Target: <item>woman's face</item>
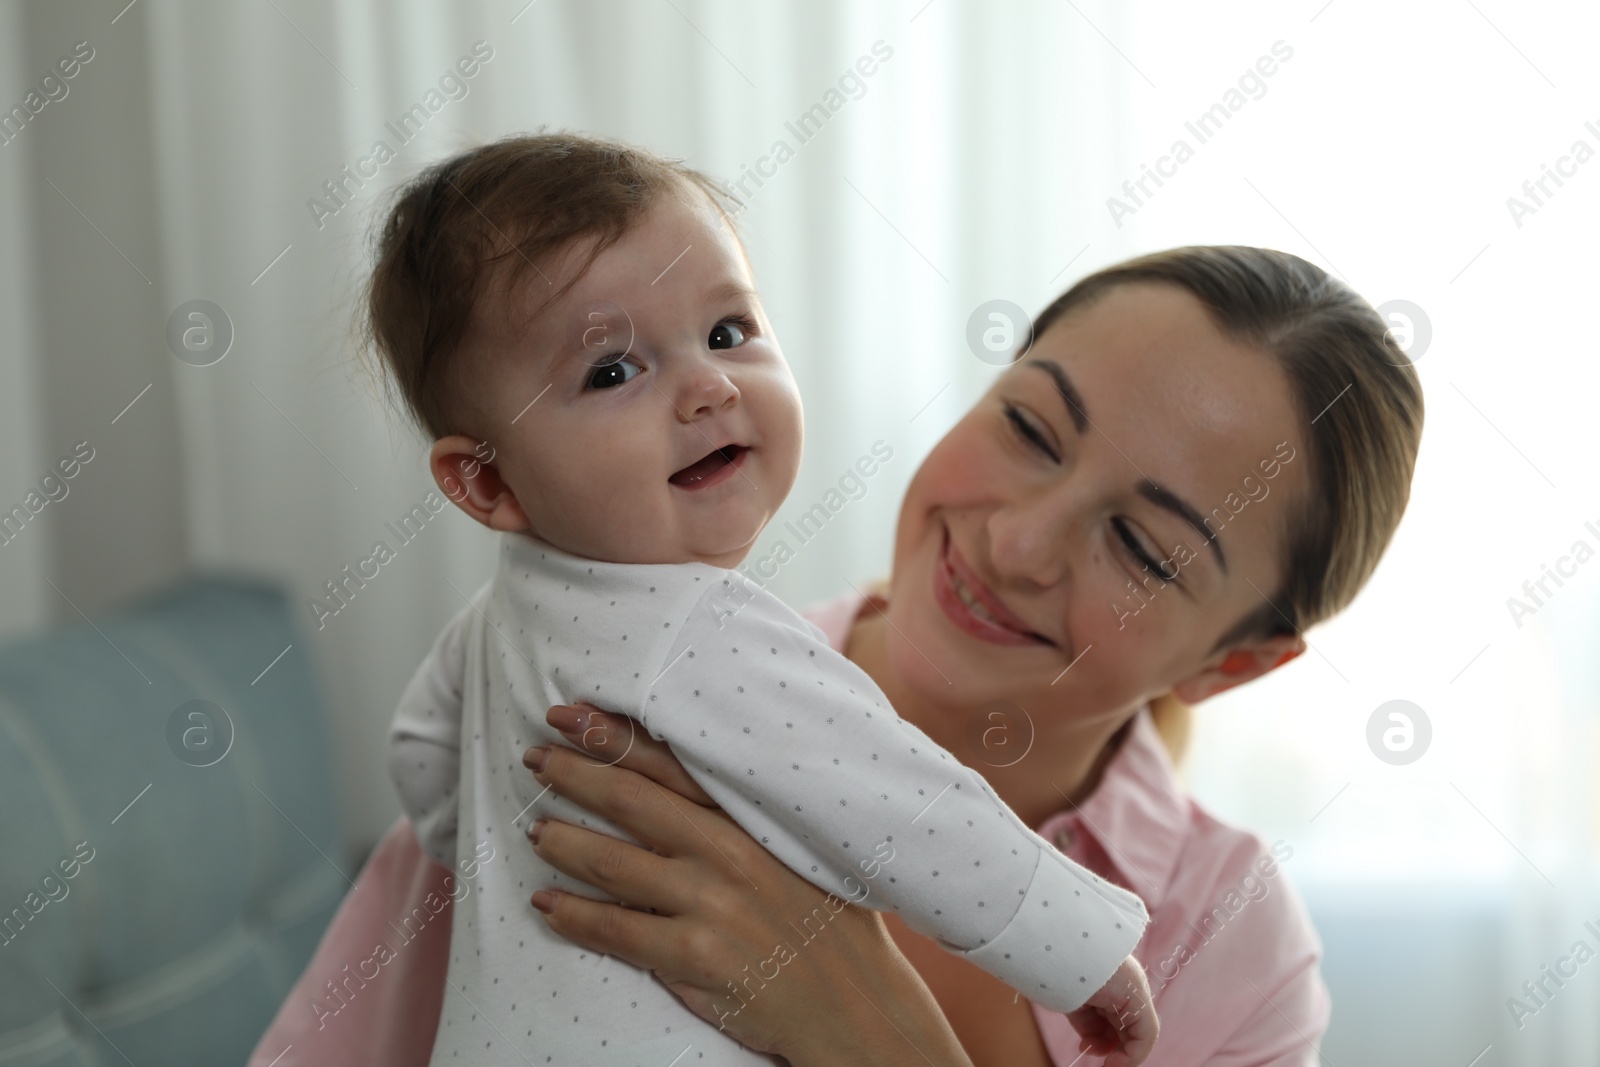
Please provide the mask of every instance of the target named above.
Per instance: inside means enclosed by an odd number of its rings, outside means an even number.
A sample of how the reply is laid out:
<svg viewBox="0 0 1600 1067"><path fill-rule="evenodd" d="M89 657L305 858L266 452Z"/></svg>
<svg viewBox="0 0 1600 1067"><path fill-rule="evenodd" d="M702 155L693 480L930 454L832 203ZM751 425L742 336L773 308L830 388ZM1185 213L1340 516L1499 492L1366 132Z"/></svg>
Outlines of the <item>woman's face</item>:
<svg viewBox="0 0 1600 1067"><path fill-rule="evenodd" d="M892 668L899 680L927 701L970 708L1004 698L1032 708L1060 708L1077 720L1113 716L1170 689L1191 702L1264 672L1301 646L1299 637L1252 640L1223 673L1218 639L1278 590L1286 524L1310 483L1301 427L1287 379L1268 354L1222 337L1194 296L1177 286L1129 283L1055 322L928 455L909 486L899 519L890 596L888 637Z"/></svg>

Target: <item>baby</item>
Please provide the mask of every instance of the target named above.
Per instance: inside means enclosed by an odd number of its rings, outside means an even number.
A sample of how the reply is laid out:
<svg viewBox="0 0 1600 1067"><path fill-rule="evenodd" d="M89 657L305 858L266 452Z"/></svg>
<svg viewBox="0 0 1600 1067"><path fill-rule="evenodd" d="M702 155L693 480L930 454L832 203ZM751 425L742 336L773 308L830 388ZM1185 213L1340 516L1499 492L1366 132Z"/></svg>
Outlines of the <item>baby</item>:
<svg viewBox="0 0 1600 1067"><path fill-rule="evenodd" d="M620 145L563 135L512 138L441 163L403 189L383 229L367 308L374 340L392 380L434 444L430 463L438 485L465 513L502 534L494 576L448 624L402 696L392 730L391 772L423 848L441 864L468 863L476 875L454 909L448 981L432 1063L606 1065L769 1063L691 1013L649 972L565 942L531 914L528 897L547 886L595 896L539 859L523 838L535 819L560 819L627 837L619 828L542 789L520 762L524 749L562 740L544 719L550 705L588 702L629 716L670 747L710 797L779 859L823 890L901 918L1042 1006L1072 1012L1117 977L1119 991L1138 975L1130 955L1148 919L1140 899L1070 861L1021 822L976 773L900 718L868 676L829 647L821 631L734 571L793 485L802 447L801 401L753 286L750 267L713 182L687 168ZM1139 1049L1154 1011L1135 995L1133 1012L1115 1013L1103 995L1095 1028Z"/></svg>

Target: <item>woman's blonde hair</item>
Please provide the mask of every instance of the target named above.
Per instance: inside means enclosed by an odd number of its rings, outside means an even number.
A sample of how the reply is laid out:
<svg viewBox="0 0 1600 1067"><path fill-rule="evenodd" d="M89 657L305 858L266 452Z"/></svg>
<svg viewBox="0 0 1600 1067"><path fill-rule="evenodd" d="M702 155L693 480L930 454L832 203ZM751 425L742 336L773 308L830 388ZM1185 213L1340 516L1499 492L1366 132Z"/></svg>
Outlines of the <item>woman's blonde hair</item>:
<svg viewBox="0 0 1600 1067"><path fill-rule="evenodd" d="M1315 265L1286 252L1246 246L1186 246L1138 257L1084 277L1046 308L1032 324L1033 339L1071 311L1086 306L1117 286L1139 282L1178 285L1197 297L1224 336L1253 345L1275 357L1286 375L1302 418L1312 486L1288 522L1282 577L1268 601L1239 620L1217 643L1218 650L1253 637L1298 633L1336 614L1350 603L1372 574L1405 510L1423 423L1423 399L1417 372L1377 311L1356 292ZM1169 693L1151 701L1155 723L1175 761L1181 759L1190 731L1190 710Z"/></svg>

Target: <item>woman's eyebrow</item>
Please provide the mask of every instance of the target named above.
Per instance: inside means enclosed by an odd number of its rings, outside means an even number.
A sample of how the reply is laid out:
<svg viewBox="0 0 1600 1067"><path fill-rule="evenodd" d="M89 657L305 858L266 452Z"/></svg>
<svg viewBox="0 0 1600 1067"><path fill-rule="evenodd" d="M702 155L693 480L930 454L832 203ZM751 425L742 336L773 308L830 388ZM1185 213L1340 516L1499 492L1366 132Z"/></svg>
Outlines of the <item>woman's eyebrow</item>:
<svg viewBox="0 0 1600 1067"><path fill-rule="evenodd" d="M1145 478L1137 488L1138 493L1153 504L1177 515L1198 531L1214 553L1219 566L1225 574L1228 569L1225 554L1215 535L1206 527L1204 519L1194 507L1171 490ZM1027 365L1036 367L1050 376L1067 407L1077 432L1082 435L1089 427L1089 419L1080 394L1064 369L1053 361L1042 359L1028 360Z"/></svg>
<svg viewBox="0 0 1600 1067"><path fill-rule="evenodd" d="M1146 479L1138 485L1137 492L1148 501L1181 517L1200 533L1213 552L1222 571L1226 573L1228 569L1225 555L1216 535L1206 527L1204 518L1189 504L1167 488Z"/></svg>
<svg viewBox="0 0 1600 1067"><path fill-rule="evenodd" d="M1053 380L1058 393L1066 404L1072 421L1078 434L1082 435L1087 431L1089 420L1081 395L1064 369L1053 361L1041 359L1027 361L1028 366L1036 367L1049 375Z"/></svg>

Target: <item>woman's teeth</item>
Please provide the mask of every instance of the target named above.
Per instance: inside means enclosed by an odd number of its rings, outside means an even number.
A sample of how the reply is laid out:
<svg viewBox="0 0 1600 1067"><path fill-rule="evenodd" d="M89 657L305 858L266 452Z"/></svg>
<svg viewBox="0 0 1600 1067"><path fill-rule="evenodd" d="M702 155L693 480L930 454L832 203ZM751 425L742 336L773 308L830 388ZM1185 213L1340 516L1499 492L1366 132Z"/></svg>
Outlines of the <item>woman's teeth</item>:
<svg viewBox="0 0 1600 1067"><path fill-rule="evenodd" d="M952 571L951 576L953 587L958 597L971 613L987 622L1005 629L1011 629L994 616L972 593L962 581L960 577Z"/></svg>

